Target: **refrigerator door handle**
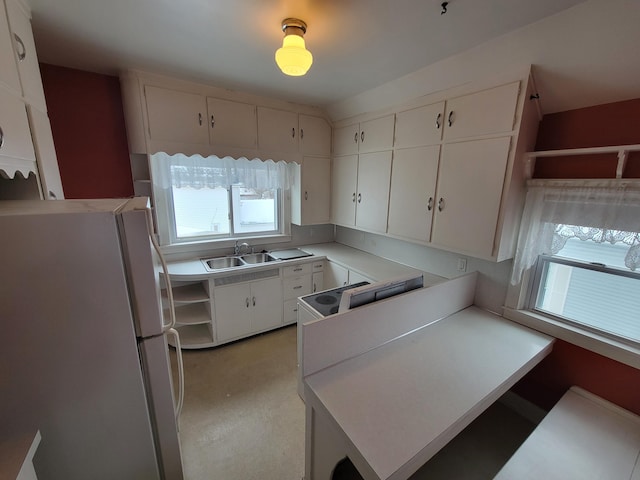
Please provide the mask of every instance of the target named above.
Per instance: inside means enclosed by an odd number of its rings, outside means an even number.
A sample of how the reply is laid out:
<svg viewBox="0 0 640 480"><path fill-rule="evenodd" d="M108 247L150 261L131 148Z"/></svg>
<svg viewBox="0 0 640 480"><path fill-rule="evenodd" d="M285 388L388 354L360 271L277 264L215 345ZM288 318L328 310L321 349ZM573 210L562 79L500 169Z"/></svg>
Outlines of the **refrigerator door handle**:
<svg viewBox="0 0 640 480"><path fill-rule="evenodd" d="M183 361L179 333L173 328L169 328L166 333L174 337L176 354L178 371L178 398L175 409L175 417L178 430L180 429L179 419L183 405L184 395L184 376Z"/></svg>
<svg viewBox="0 0 640 480"><path fill-rule="evenodd" d="M163 323L163 332L166 332L174 328L176 323L175 312L175 306L172 291L170 278L166 261L161 251L153 232L153 222L150 208L145 209L148 227L149 238L159 258L165 279L167 297L169 305L169 313L170 319L169 323Z"/></svg>

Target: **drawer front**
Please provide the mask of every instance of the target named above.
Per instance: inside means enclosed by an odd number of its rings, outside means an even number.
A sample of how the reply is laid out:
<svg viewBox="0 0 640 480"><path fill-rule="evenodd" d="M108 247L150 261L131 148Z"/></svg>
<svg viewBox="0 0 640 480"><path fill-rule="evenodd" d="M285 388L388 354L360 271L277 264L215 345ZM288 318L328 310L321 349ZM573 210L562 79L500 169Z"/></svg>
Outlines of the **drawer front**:
<svg viewBox="0 0 640 480"><path fill-rule="evenodd" d="M324 271L324 261L317 261L319 262L314 262L310 265L312 265L312 271L313 273L317 272L321 272Z"/></svg>
<svg viewBox="0 0 640 480"><path fill-rule="evenodd" d="M285 278L283 282L283 291L284 299L294 299L300 296L310 294L312 289L311 282L311 275L304 275L302 276Z"/></svg>
<svg viewBox="0 0 640 480"><path fill-rule="evenodd" d="M310 274L312 270L312 263L305 263L303 264L288 266L283 268L283 274L285 277L290 276L298 276L303 275Z"/></svg>
<svg viewBox="0 0 640 480"><path fill-rule="evenodd" d="M284 302L284 325L298 322L297 321L297 317L298 307L297 299L291 299L293 300L288 300Z"/></svg>

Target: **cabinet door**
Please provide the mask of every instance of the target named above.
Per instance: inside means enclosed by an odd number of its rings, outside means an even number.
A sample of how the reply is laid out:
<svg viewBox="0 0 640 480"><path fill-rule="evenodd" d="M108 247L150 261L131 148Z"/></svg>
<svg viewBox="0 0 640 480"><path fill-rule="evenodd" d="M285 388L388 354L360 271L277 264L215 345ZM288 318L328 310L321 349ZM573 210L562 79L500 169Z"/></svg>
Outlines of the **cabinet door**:
<svg viewBox="0 0 640 480"><path fill-rule="evenodd" d="M347 285L349 280L349 270L342 266L330 261L327 261L323 279L324 286L323 284L324 289L331 289Z"/></svg>
<svg viewBox="0 0 640 480"><path fill-rule="evenodd" d="M331 154L331 127L324 118L304 115L299 115L300 145L300 150L302 154L307 155L329 157Z"/></svg>
<svg viewBox="0 0 640 480"><path fill-rule="evenodd" d="M29 106L28 110L34 146L35 147L37 163L45 199L63 199L64 197L57 159L49 118L46 113Z"/></svg>
<svg viewBox="0 0 640 480"><path fill-rule="evenodd" d="M498 219L510 143L510 136L491 139L447 144L443 148L437 187L437 198L431 242L448 248L486 257L492 257L494 240Z"/></svg>
<svg viewBox="0 0 640 480"><path fill-rule="evenodd" d="M42 82L32 29L30 20L25 11L14 1L6 1L10 29L13 33L14 47L23 94L30 103L37 105L39 109L46 111L46 104Z"/></svg>
<svg viewBox="0 0 640 480"><path fill-rule="evenodd" d="M440 148L437 144L433 146L396 150L394 154L391 179L388 226L388 233L424 242L429 242L433 212Z"/></svg>
<svg viewBox="0 0 640 480"><path fill-rule="evenodd" d="M257 145L257 131L256 108L254 105L209 97L207 97L207 110L208 116L207 120L209 127L209 140L212 145L218 145L234 147L243 147L255 149Z"/></svg>
<svg viewBox="0 0 640 480"><path fill-rule="evenodd" d="M370 152L377 152L383 150L389 150L393 147L394 125L394 114L360 123L360 138L359 153Z"/></svg>
<svg viewBox="0 0 640 480"><path fill-rule="evenodd" d="M385 151L374 153L360 154L358 162L357 187L356 226L366 229L386 233L391 171L392 151Z"/></svg>
<svg viewBox="0 0 640 480"><path fill-rule="evenodd" d="M293 112L279 110L261 107L257 107L258 125L258 148L263 151L270 152L281 152L294 153L298 151L298 114Z"/></svg>
<svg viewBox="0 0 640 480"><path fill-rule="evenodd" d="M351 226L355 225L356 208L356 193L358 177L358 155L350 155L341 157L334 157L331 169L331 219L334 224Z"/></svg>
<svg viewBox="0 0 640 480"><path fill-rule="evenodd" d="M326 224L330 222L331 172L331 160L328 158L312 157L304 157L301 167L300 216L302 225L322 224Z"/></svg>
<svg viewBox="0 0 640 480"><path fill-rule="evenodd" d="M214 288L215 314L218 341L223 341L243 337L252 333L252 328L251 321L253 310L251 298L251 289L249 284L218 287Z"/></svg>
<svg viewBox="0 0 640 480"><path fill-rule="evenodd" d="M251 284L251 305L253 314L252 323L252 331L255 332L279 326L283 324L283 292L281 280L278 277L257 282Z"/></svg>
<svg viewBox="0 0 640 480"><path fill-rule="evenodd" d="M514 125L520 82L515 82L510 84L455 98L447 102L447 109L445 121L444 140L449 141L467 137L509 132L513 129Z"/></svg>
<svg viewBox="0 0 640 480"><path fill-rule="evenodd" d="M359 124L355 124L333 129L333 155L337 156L357 154L358 150L359 139L360 133Z"/></svg>
<svg viewBox="0 0 640 480"><path fill-rule="evenodd" d="M325 289L323 285L324 285L324 273L323 271L319 271L312 274L312 291L313 293L321 291Z"/></svg>
<svg viewBox="0 0 640 480"><path fill-rule="evenodd" d="M425 106L404 111L396 114L394 145L397 148L404 148L428 145L432 145L440 142L444 124L444 102Z"/></svg>
<svg viewBox="0 0 640 480"><path fill-rule="evenodd" d="M209 144L209 135L206 117L206 101L204 96L162 88L150 86L145 86L145 92L149 125L149 134L152 139L172 142L198 144Z"/></svg>
<svg viewBox="0 0 640 480"><path fill-rule="evenodd" d="M2 136L2 141L0 141L0 155L22 160L35 161L35 157L26 109L23 101L15 97L4 90L0 88L0 136Z"/></svg>
<svg viewBox="0 0 640 480"><path fill-rule="evenodd" d="M14 51L13 35L10 31L8 21L3 9L0 7L0 83L7 87L17 94L21 94L21 89Z"/></svg>

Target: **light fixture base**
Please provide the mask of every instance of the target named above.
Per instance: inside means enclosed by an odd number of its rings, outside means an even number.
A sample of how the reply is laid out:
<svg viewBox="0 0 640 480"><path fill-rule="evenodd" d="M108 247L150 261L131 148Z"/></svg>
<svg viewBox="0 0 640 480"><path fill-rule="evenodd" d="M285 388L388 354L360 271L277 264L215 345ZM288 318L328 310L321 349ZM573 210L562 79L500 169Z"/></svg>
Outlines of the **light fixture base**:
<svg viewBox="0 0 640 480"><path fill-rule="evenodd" d="M282 32L286 32L287 28L297 28L301 30L304 35L307 29L307 25L304 21L294 18L287 18L282 21Z"/></svg>

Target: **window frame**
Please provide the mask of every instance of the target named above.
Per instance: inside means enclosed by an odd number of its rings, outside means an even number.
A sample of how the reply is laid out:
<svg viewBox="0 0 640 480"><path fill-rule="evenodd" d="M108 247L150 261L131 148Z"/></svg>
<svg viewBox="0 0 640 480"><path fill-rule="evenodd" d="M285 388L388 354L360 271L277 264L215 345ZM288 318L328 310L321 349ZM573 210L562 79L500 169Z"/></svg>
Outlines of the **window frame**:
<svg viewBox="0 0 640 480"><path fill-rule="evenodd" d="M555 255L541 254L529 273L527 292L525 298L524 309L537 315L552 319L557 322L564 323L575 329L581 330L619 342L640 348L640 341L635 341L608 331L603 330L576 320L541 309L537 307L538 298L550 264L556 264L613 275L625 277L640 281L640 273L609 266L596 262L588 262Z"/></svg>

